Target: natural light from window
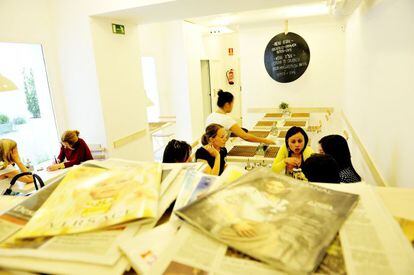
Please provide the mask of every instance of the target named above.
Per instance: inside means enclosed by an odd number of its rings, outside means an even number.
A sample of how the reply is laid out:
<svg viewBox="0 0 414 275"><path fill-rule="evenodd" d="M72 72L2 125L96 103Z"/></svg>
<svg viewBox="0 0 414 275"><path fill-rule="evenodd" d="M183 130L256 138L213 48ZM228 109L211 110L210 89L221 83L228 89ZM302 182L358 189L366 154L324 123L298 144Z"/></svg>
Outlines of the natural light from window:
<svg viewBox="0 0 414 275"><path fill-rule="evenodd" d="M9 91L0 91L0 138L6 138L15 140L18 144L19 152L23 162L26 163L28 159L35 165L51 159L56 152L58 138L45 66L44 61L42 46L37 44L9 43L4 43L0 42L0 75L10 80L16 85L17 89Z"/></svg>

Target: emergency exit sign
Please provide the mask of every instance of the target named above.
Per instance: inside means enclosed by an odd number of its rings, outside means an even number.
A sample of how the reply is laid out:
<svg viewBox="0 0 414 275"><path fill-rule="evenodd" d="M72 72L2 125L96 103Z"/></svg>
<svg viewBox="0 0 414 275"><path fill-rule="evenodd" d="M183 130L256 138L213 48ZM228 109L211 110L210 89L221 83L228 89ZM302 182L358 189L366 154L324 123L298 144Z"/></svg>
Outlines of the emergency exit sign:
<svg viewBox="0 0 414 275"><path fill-rule="evenodd" d="M121 34L125 35L125 27L124 25L116 24L112 23L112 29L113 33L117 34Z"/></svg>

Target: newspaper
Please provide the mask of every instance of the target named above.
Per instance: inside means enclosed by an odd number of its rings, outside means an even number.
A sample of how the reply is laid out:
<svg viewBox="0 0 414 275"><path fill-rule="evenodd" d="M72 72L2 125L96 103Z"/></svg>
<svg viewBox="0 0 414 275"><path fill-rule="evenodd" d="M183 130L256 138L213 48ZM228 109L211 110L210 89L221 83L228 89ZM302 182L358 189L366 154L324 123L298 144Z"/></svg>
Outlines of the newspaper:
<svg viewBox="0 0 414 275"><path fill-rule="evenodd" d="M53 260L59 260L74 261L110 265L115 264L121 256L116 243L131 238L137 231L141 225L137 223L114 227L106 231L100 231L88 233L58 236L45 238L38 238L15 242L14 237L19 230L26 224L56 188L60 181L56 181L48 185L19 204L0 215L0 256L18 257L23 256Z"/></svg>
<svg viewBox="0 0 414 275"><path fill-rule="evenodd" d="M157 213L161 172L161 166L156 163L143 163L132 168L114 169L109 170L98 168L80 166L70 171L55 190L27 224L15 235L16 239L31 238L85 232L102 228L142 218L155 218Z"/></svg>
<svg viewBox="0 0 414 275"><path fill-rule="evenodd" d="M339 236L339 233L337 235L329 247L327 248L325 256L321 263L317 268L314 274L328 274L343 275L347 274L345 263L343 255L342 248Z"/></svg>
<svg viewBox="0 0 414 275"><path fill-rule="evenodd" d="M128 268L129 264L125 257L122 257L112 266L92 264L54 260L39 259L28 257L14 257L2 256L0 259L0 267L10 269L22 270L41 273L52 274L77 274L100 275L121 275Z"/></svg>
<svg viewBox="0 0 414 275"><path fill-rule="evenodd" d="M185 207L174 213L218 240L252 257L260 260L276 268L289 272L310 272L314 270L323 258L326 249L334 238L340 227L358 200L358 195L331 190L276 174L266 168L260 168L246 174L233 183L223 187Z"/></svg>
<svg viewBox="0 0 414 275"><path fill-rule="evenodd" d="M22 202L12 207L8 210L3 212L0 216L0 243L4 241L21 229L31 218L33 215L42 205L50 195L56 188L60 181L56 181L46 186Z"/></svg>
<svg viewBox="0 0 414 275"><path fill-rule="evenodd" d="M164 245L163 249L157 251L158 244L153 245L150 249L141 249L138 244L140 239L135 239L128 245L121 245L122 250L125 252L134 269L140 274L223 274L227 275L234 274L242 275L259 274L283 274L269 266L240 253L213 239L184 223L177 233L166 235L158 231L160 237L165 236L158 242Z"/></svg>
<svg viewBox="0 0 414 275"><path fill-rule="evenodd" d="M340 237L348 275L349 274L414 274L414 252L410 243L406 238L398 225L371 186L364 184L354 184L352 185L345 185L335 186L335 189L359 194L361 199L357 206L344 224L340 232Z"/></svg>
<svg viewBox="0 0 414 275"><path fill-rule="evenodd" d="M152 221L145 223L141 222L124 226L117 226L109 230L67 235L57 236L50 238L42 238L23 240L25 241L3 243L3 247L8 247L9 249L0 249L0 255L27 256L38 258L51 259L92 263L107 265L112 265L119 259L120 255L118 248L118 243L131 238L138 232L144 232L152 228L163 214L176 198L181 186L181 182L179 178L175 179L173 175L183 167L179 165L169 165L170 172L161 183L168 187L164 195L159 200L157 217ZM32 200L41 194L40 192L27 199ZM119 165L108 169L115 169L120 167L124 163L119 163ZM22 228L19 222L14 232ZM16 220L16 217L12 215L12 220ZM43 202L47 197L43 195ZM6 228L2 226L0 230ZM25 204L34 204L30 202Z"/></svg>
<svg viewBox="0 0 414 275"><path fill-rule="evenodd" d="M128 259L135 271L140 274L153 274L152 271L153 267L158 263L158 259L166 252L168 251L168 247L176 243L175 239L179 227L181 223L180 220L166 223L139 235L132 239L125 241L120 244L120 247Z"/></svg>

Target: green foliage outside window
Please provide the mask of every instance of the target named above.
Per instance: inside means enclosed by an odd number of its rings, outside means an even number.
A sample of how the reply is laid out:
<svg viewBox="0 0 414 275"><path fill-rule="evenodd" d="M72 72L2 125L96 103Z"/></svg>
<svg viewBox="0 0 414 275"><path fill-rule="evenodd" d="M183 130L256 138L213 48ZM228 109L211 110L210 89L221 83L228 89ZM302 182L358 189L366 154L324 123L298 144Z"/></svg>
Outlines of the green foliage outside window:
<svg viewBox="0 0 414 275"><path fill-rule="evenodd" d="M28 111L32 114L33 118L41 118L39 103L37 96L36 88L32 69L30 69L27 73L27 69L23 69L24 85L24 89Z"/></svg>
<svg viewBox="0 0 414 275"><path fill-rule="evenodd" d="M13 123L16 125L19 125L27 123L25 122L27 121L23 118L21 117L17 117L13 119Z"/></svg>
<svg viewBox="0 0 414 275"><path fill-rule="evenodd" d="M3 114L0 114L0 124L7 124L9 121L10 120L8 116Z"/></svg>

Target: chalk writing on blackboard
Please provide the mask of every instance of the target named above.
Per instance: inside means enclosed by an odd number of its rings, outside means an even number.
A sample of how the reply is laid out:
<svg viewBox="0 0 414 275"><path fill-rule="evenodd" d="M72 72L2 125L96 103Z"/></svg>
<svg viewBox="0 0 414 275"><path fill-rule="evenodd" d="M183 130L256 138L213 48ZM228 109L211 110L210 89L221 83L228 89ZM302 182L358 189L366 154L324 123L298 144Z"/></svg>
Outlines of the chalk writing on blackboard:
<svg viewBox="0 0 414 275"><path fill-rule="evenodd" d="M272 38L267 45L264 55L264 62L267 73L276 81L283 83L291 82L299 78L306 70L309 64L310 58L310 53L309 48L306 42L302 37L295 33L290 32L286 34L281 33Z"/></svg>

